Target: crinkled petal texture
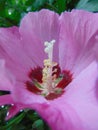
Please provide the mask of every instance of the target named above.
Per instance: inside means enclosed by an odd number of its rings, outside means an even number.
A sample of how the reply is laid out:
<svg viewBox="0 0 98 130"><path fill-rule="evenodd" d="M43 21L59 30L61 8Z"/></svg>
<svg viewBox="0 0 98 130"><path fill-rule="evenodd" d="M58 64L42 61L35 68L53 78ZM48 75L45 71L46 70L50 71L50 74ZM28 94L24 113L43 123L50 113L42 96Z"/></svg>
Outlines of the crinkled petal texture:
<svg viewBox="0 0 98 130"><path fill-rule="evenodd" d="M94 54L95 54L93 50L95 46L96 40L96 35L98 35L98 22L97 24L98 18L98 14L94 13L87 12L80 10L73 10L71 13L69 12L62 13L62 15L60 17L61 26L60 31L60 38L59 43L60 41L59 51L60 65L62 69L68 69L73 71L74 75L78 75L81 70L82 72L82 68L83 69L93 61L93 60L95 56Z"/></svg>
<svg viewBox="0 0 98 130"><path fill-rule="evenodd" d="M78 11L74 10L70 13L66 12L59 16L55 13L51 11L45 10L40 10L42 11L32 13L28 13L23 19L20 25L20 28L16 27L6 28L0 28L0 58L5 59L5 65L7 69L11 74L5 73L4 63L0 63L0 69L2 73L0 73L0 90L8 90L12 93L8 95L4 95L0 97L0 105L9 104L14 104L9 111L7 119L13 116L20 110L24 108L31 108L36 110L47 122L50 126L52 130L98 130L98 104L97 81L98 75L97 64L95 60L95 54L93 48L95 49L96 41L95 37L98 32L98 14L95 14L83 11ZM56 40L56 44L54 45L53 60L60 64L61 70L70 70L73 74L73 80L66 88L64 94L60 97L53 100L47 100L42 96L34 94L26 89L25 83L28 79L28 72L33 68L38 66L43 67L43 61L46 57L46 54L44 52L44 42L53 40L54 39ZM15 82L14 82L12 74L15 78Z"/></svg>

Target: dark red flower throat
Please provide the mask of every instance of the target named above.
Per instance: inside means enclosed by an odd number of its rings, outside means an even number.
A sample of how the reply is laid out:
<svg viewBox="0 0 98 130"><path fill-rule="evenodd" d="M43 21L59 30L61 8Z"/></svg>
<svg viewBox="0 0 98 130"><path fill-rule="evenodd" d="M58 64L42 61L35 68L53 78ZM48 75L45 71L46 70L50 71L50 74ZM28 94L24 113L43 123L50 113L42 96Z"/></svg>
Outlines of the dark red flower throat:
<svg viewBox="0 0 98 130"><path fill-rule="evenodd" d="M35 68L30 71L28 75L30 80L26 82L26 88L31 92L44 96L45 98L50 100L58 97L64 92L64 88L72 81L72 75L69 70L67 70L61 71L61 70L58 64L57 63L52 61L53 46L55 41L54 40L50 42L45 42L45 47L46 45L45 52L48 53L48 59L45 59L44 62L44 66L43 68L39 67Z"/></svg>
<svg viewBox="0 0 98 130"><path fill-rule="evenodd" d="M57 82L54 87L52 91L48 93L44 94L46 93L43 93L43 89L45 89L40 87L42 86L40 86L42 83L42 79L43 73L42 75L43 69L41 67L37 67L37 68L31 70L28 75L30 79L29 81L26 81L26 87L29 91L34 93L37 94L45 96L45 98L50 100L58 97L63 94L64 90L64 89L72 80L72 75L69 70L66 70L61 72L60 68L58 65L54 67L53 70L56 68L58 71L53 73L52 76L56 75L54 76L56 76L56 81L54 82Z"/></svg>

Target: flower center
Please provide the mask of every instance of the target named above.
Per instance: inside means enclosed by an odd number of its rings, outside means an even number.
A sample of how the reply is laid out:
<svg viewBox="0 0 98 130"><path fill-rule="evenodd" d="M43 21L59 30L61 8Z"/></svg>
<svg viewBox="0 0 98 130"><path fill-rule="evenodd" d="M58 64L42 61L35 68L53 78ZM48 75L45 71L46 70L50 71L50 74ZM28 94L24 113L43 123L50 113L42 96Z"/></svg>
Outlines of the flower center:
<svg viewBox="0 0 98 130"><path fill-rule="evenodd" d="M49 100L59 97L64 92L64 88L72 81L72 75L69 70L65 70L61 72L61 70L58 64L59 63L53 62L53 48L55 41L56 40L51 40L53 41L47 42L44 43L45 47L45 53L49 54L48 55L48 59L45 59L43 65L44 63L44 68L42 69L41 67L37 67L37 68L31 70L29 74L30 81L26 81L26 88L30 91L34 93L39 94L43 96L47 99Z"/></svg>

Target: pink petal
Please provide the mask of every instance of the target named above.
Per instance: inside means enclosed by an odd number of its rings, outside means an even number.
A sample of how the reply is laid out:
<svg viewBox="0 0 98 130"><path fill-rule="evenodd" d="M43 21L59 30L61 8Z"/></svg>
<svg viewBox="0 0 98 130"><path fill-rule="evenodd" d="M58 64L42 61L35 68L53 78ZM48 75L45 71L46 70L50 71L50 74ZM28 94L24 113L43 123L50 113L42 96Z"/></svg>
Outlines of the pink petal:
<svg viewBox="0 0 98 130"><path fill-rule="evenodd" d="M96 95L96 83L98 76L97 71L98 73L98 70L96 62L91 63L86 69L81 72L79 76L75 79L73 81L67 88L64 95L61 96L61 97L51 101L48 101L51 103L47 106L43 105L45 104L37 105L36 105L35 109L36 109L43 119L45 119L51 128L53 130L92 130L97 130L98 128L98 122L97 124L98 118L98 103Z"/></svg>
<svg viewBox="0 0 98 130"><path fill-rule="evenodd" d="M21 39L19 34L18 29L17 27L13 27L9 28L0 28L0 58L4 58L6 61L6 65L13 74L20 80L27 78L26 75L27 77L26 73L29 71L27 70L30 70L33 65L34 67L34 64L31 59L27 56L25 51L24 51L22 46L21 43Z"/></svg>
<svg viewBox="0 0 98 130"><path fill-rule="evenodd" d="M5 61L4 60L0 60L0 90L6 90L11 91L12 89L12 85L16 84L15 83L15 81L13 75L11 75L9 71L5 68Z"/></svg>
<svg viewBox="0 0 98 130"><path fill-rule="evenodd" d="M13 104L13 100L11 96L12 95L3 95L5 96L0 96L0 106L3 105Z"/></svg>
<svg viewBox="0 0 98 130"><path fill-rule="evenodd" d="M73 96L76 101L76 98L74 97L78 97L78 96L82 98L85 96L86 96L91 99L93 99L92 97L94 97L96 100L96 96L95 94L96 90L96 86L95 86L97 81L98 75L97 70L98 72L97 63L96 61L93 61L90 65L83 70L75 79L74 78L71 84L69 84L69 85L66 89L67 92L66 95L67 96L73 99ZM91 97L89 97L87 96L89 95L93 96ZM71 96L68 95L72 94L71 95Z"/></svg>
<svg viewBox="0 0 98 130"><path fill-rule="evenodd" d="M54 48L54 58L57 62L58 58L58 38L59 32L58 15L55 13L51 11L47 10L42 9L44 10L42 10L38 12L28 13L23 19L20 25L20 31L22 38L23 47L25 51L26 51L28 55L33 61L34 62L37 64L42 66L43 65L43 61L46 56L45 57L44 48L44 42L46 41L50 41L54 39L56 40L56 44Z"/></svg>
<svg viewBox="0 0 98 130"><path fill-rule="evenodd" d="M93 54L94 56L93 49L95 45L95 37L97 32L98 26L98 14L96 14L84 11L77 10L73 10L71 13L67 12L63 13L60 17L61 24L60 37L60 41L59 39L60 44L59 51L60 51L59 55L60 59L60 64L62 68L63 69L67 69L72 70L75 74L78 73L90 63L94 59Z"/></svg>
<svg viewBox="0 0 98 130"><path fill-rule="evenodd" d="M97 33L96 40L96 45L94 49L95 55L97 61L98 63L98 35Z"/></svg>
<svg viewBox="0 0 98 130"><path fill-rule="evenodd" d="M81 120L79 118L77 114L72 107L65 102L64 103L64 99L60 101L59 100L57 101L51 102L51 105L45 106L45 104L40 105L36 105L35 109L48 124L50 126L51 130L83 130L83 126L80 123Z"/></svg>
<svg viewBox="0 0 98 130"><path fill-rule="evenodd" d="M98 95L97 89L98 85L98 75L97 71L98 72L97 64L98 63L94 62L91 64L82 72L81 73L72 83L73 84L70 84L66 93L64 97L66 102L68 102L69 105L73 107L73 108L76 112L84 126L87 130L97 130L98 128L98 102L97 98L98 99L97 95Z"/></svg>

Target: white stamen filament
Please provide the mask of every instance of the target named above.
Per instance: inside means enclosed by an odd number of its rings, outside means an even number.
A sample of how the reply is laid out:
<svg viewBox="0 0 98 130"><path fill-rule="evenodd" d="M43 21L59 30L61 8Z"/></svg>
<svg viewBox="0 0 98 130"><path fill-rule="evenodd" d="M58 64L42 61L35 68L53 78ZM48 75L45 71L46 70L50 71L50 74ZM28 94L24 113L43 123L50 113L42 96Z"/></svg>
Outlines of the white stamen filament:
<svg viewBox="0 0 98 130"><path fill-rule="evenodd" d="M53 56L53 48L55 41L56 40L53 40L49 42L46 41L44 44L46 47L44 51L48 54L48 57L51 61L52 63L53 58L52 60Z"/></svg>
<svg viewBox="0 0 98 130"><path fill-rule="evenodd" d="M53 58L53 48L55 41L56 40L51 40L53 41L47 42L47 41L44 43L45 47L44 51L48 54L48 59L45 59L44 61L43 76L42 81L43 79L43 88L47 90L49 91L47 92L51 92L52 91L54 87L53 83L52 79L53 81L52 72L53 74L52 70L54 65L53 64L53 60L52 62Z"/></svg>

